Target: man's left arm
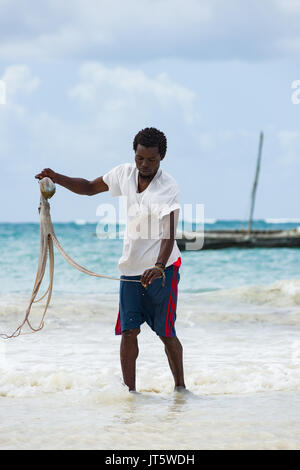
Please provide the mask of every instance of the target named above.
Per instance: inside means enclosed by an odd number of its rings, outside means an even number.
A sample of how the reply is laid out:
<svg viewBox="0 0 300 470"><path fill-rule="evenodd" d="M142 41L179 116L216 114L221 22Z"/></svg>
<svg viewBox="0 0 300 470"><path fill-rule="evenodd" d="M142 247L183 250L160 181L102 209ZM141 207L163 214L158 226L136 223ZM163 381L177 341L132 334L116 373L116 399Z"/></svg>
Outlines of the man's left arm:
<svg viewBox="0 0 300 470"><path fill-rule="evenodd" d="M174 210L170 214L166 215L163 219L163 240L162 238L159 254L157 260L155 264L158 267L154 267L145 271L142 276L141 281L144 287L150 284L156 279L162 277L162 272L159 268L164 269L172 252L174 244L175 238L175 219Z"/></svg>

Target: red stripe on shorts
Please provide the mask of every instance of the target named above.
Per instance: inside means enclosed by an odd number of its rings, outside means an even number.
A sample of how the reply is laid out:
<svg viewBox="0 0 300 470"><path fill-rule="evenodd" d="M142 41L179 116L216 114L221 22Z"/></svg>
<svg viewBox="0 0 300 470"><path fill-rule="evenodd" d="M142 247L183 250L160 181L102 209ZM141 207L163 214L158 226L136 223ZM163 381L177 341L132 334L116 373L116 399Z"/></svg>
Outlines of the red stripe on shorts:
<svg viewBox="0 0 300 470"><path fill-rule="evenodd" d="M118 316L115 328L115 333L116 335L120 335L121 333L121 329L120 314L120 303L119 305L119 309Z"/></svg>
<svg viewBox="0 0 300 470"><path fill-rule="evenodd" d="M175 275L174 287L173 296L172 300L171 313L169 321L168 336L171 336L173 327L175 310L176 306L177 295L177 291L178 273L178 267L175 271L176 274Z"/></svg>
<svg viewBox="0 0 300 470"><path fill-rule="evenodd" d="M172 280L171 291L169 299L167 313L166 317L165 330L165 336L168 336L168 330L169 316L171 308L172 302L171 303L172 298L174 283L176 271L176 268L173 267L173 273Z"/></svg>
<svg viewBox="0 0 300 470"><path fill-rule="evenodd" d="M176 262L173 263L173 266L175 266L179 268L181 265L181 257L179 257Z"/></svg>

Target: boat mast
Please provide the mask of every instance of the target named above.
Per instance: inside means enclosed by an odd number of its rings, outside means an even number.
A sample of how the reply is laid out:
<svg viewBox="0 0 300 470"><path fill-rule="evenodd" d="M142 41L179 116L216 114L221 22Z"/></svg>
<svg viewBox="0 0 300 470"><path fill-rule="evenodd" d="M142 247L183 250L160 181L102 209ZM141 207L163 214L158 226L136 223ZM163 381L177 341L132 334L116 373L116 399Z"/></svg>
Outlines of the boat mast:
<svg viewBox="0 0 300 470"><path fill-rule="evenodd" d="M249 234L252 230L252 225L253 217L255 202L256 193L258 180L260 168L261 159L263 142L263 132L261 132L260 135L259 144L258 155L256 171L255 178L252 191L251 200L251 207L249 223L248 228L248 232Z"/></svg>

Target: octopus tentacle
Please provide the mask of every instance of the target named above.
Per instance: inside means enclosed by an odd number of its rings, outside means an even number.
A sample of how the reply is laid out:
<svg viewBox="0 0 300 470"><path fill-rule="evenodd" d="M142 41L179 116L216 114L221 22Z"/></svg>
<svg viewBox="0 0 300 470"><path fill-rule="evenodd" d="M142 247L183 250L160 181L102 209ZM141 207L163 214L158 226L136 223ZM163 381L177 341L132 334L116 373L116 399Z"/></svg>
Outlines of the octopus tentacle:
<svg viewBox="0 0 300 470"><path fill-rule="evenodd" d="M32 293L28 308L27 308L23 322L19 326L11 335L1 334L0 336L5 339L17 337L21 334L21 330L27 322L31 329L34 330L31 326L28 319L31 309L31 307L36 296L44 276L47 260L47 247L46 243L43 243L44 248L41 252L39 266L34 287Z"/></svg>
<svg viewBox="0 0 300 470"><path fill-rule="evenodd" d="M42 318L38 327L34 328L29 320L29 314L27 317L26 321L31 330L34 332L40 331L43 328L44 324L44 320L48 307L51 298L52 292L54 268L53 244L50 235L48 235L48 238L46 248L50 247L49 248L49 269L50 279L49 286L46 292L43 296L44 297L48 291L50 291L49 292L46 304ZM29 306L29 310L30 308L32 306ZM36 292L35 296L38 293Z"/></svg>
<svg viewBox="0 0 300 470"><path fill-rule="evenodd" d="M48 287L46 291L45 292L42 297L41 296L38 300L34 300L33 304L34 303L37 303L44 299L48 292L50 287L50 285L48 285Z"/></svg>
<svg viewBox="0 0 300 470"><path fill-rule="evenodd" d="M53 245L53 241L50 235L48 236L49 254L49 275L50 279L49 286L47 290L48 291L49 291L46 304L42 318L38 329L42 329L44 326L44 321L47 310L51 299L53 286L54 274L54 256Z"/></svg>
<svg viewBox="0 0 300 470"><path fill-rule="evenodd" d="M74 267L80 271L92 276L109 279L114 280L120 280L120 278L113 277L99 274L96 273L87 269L80 265L69 256L64 250L61 246L56 237L53 230L51 234L51 235L56 246L59 251L69 264ZM127 280L125 281L139 282L141 281L131 280Z"/></svg>
<svg viewBox="0 0 300 470"><path fill-rule="evenodd" d="M46 251L48 247L45 240L46 240L46 237L43 235L41 246L40 257L40 261L38 271L37 273L35 282L33 290L34 290L37 283L38 277L40 275L41 261L43 258L43 249L46 249ZM43 295L43 296L38 299L33 301L33 303L37 303L41 301L47 294L49 290L51 281L49 281L49 284L47 289ZM50 248L49 250L49 257L50 255Z"/></svg>
<svg viewBox="0 0 300 470"><path fill-rule="evenodd" d="M42 257L40 271L37 276L37 278L33 289L31 299L32 301L32 303L35 298L41 285L42 281L44 277L47 262L48 252L48 246L45 242L45 244L44 248L42 252Z"/></svg>
<svg viewBox="0 0 300 470"><path fill-rule="evenodd" d="M25 317L23 322L16 331L20 331L21 332L22 327L27 323L32 330L35 331L35 330L31 325L29 321L29 317L32 305L36 296L38 292L44 277L47 261L48 251L47 247L48 248L45 238L44 241L44 247L42 251L42 256L39 276L35 283L29 304L25 314Z"/></svg>
<svg viewBox="0 0 300 470"><path fill-rule="evenodd" d="M40 254L39 258L37 271L36 278L35 278L33 290L35 289L35 288L41 272L42 262L44 256L45 244L45 237L43 228L41 225L40 231L41 229L40 244Z"/></svg>

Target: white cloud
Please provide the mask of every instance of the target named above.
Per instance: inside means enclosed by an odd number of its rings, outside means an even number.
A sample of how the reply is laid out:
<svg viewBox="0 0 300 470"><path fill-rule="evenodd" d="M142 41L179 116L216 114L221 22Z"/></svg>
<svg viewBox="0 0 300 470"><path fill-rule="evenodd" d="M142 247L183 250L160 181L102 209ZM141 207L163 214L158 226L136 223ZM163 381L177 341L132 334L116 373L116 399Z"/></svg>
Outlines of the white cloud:
<svg viewBox="0 0 300 470"><path fill-rule="evenodd" d="M213 60L259 60L266 57L281 57L287 54L293 56L300 54L298 47L291 47L291 42L297 44L300 35L299 31L300 11L298 0L269 0L265 2L258 0L247 2L240 0L185 0L117 0L112 1L106 0L74 0L70 2L61 2L57 0L33 1L22 4L16 0L0 2L0 59L10 60L75 58L81 60L118 60L138 62L160 58L173 57Z"/></svg>
<svg viewBox="0 0 300 470"><path fill-rule="evenodd" d="M195 125L199 120L199 115L196 108L196 96L194 92L173 81L164 73L151 77L141 70L137 69L132 70L124 67L108 67L100 63L84 63L79 69L79 83L72 88L69 93L70 97L79 101L83 107L93 111L94 115L103 126L116 128L118 124L130 121L138 122L153 119L156 113L161 115L166 114L181 115L186 125Z"/></svg>
<svg viewBox="0 0 300 470"><path fill-rule="evenodd" d="M300 5L299 0L276 0L276 4L279 9L283 12L294 14L300 14Z"/></svg>
<svg viewBox="0 0 300 470"><path fill-rule="evenodd" d="M33 76L28 66L24 65L13 65L6 68L2 77L2 79L6 85L6 93L8 97L13 97L19 93L29 94L36 90L40 83L38 76Z"/></svg>
<svg viewBox="0 0 300 470"><path fill-rule="evenodd" d="M281 40L278 41L278 47L283 50L287 52L288 54L300 57L300 35L297 37L285 38Z"/></svg>
<svg viewBox="0 0 300 470"><path fill-rule="evenodd" d="M0 110L0 131L2 143L0 150L0 160L5 161L6 170L15 168L20 171L37 159L41 166L55 166L58 171L66 171L62 168L73 166L84 173L87 160L91 166L99 167L99 157L102 163L107 169L121 161L126 161L131 154L133 136L143 127L154 126L163 130L168 135L176 135L179 129L186 140L197 127L200 119L197 110L196 96L191 90L170 79L165 73L153 77L141 70L122 67L107 67L100 63L84 63L78 70L78 81L66 92L65 103L60 102L56 113L44 110L37 111L26 102L20 106L18 97L24 92L31 93L38 87L39 78L33 75L29 67L15 65L6 69L4 76L11 89L14 101ZM64 118L59 111L65 107L70 107L75 111L69 119ZM14 161L9 159L9 155L14 155Z"/></svg>

